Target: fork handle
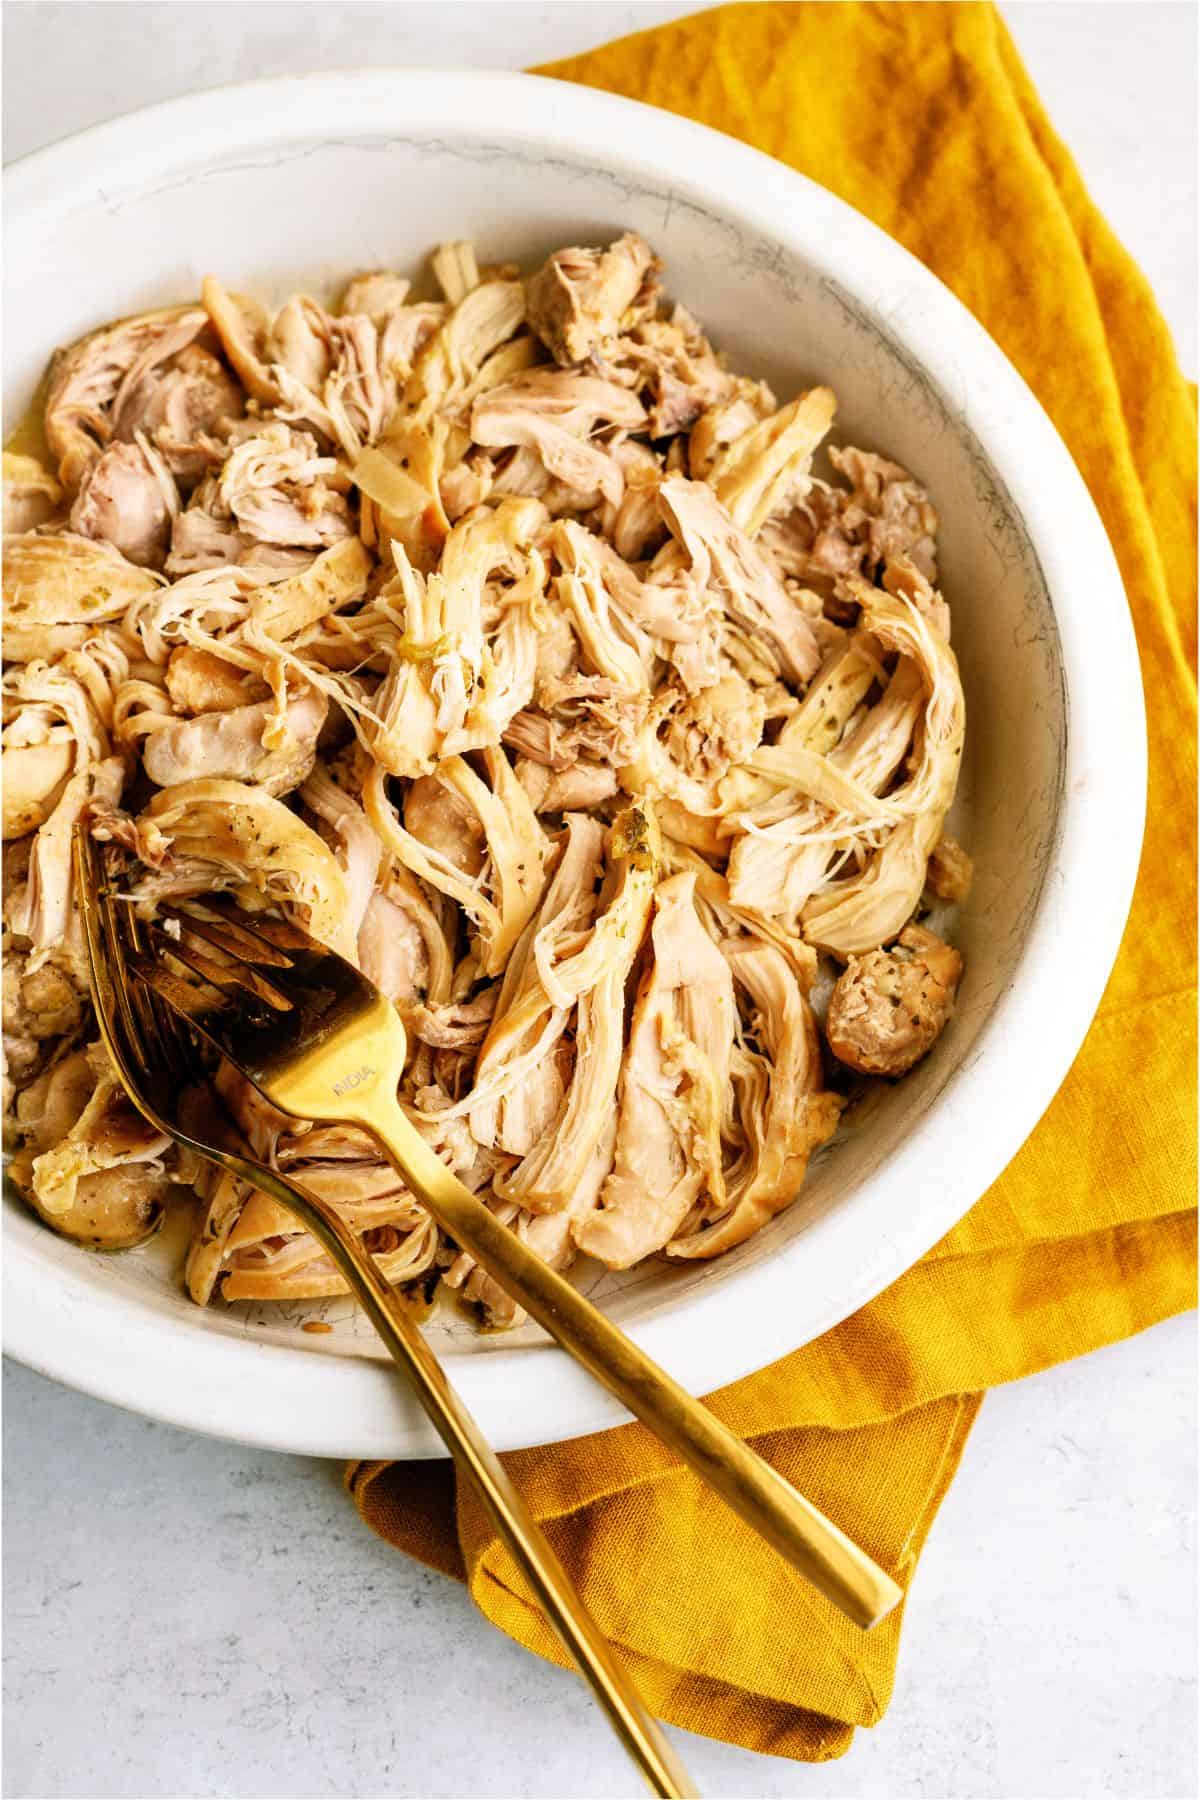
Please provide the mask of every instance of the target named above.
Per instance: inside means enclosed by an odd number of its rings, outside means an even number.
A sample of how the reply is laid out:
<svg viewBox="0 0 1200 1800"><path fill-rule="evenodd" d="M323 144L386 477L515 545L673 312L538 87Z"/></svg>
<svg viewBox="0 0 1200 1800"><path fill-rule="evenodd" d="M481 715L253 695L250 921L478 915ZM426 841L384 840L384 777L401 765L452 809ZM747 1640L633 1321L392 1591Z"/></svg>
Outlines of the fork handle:
<svg viewBox="0 0 1200 1800"><path fill-rule="evenodd" d="M446 1233L471 1255L576 1359L750 1525L856 1625L867 1630L890 1612L903 1592L882 1568L649 1357L608 1318L510 1230L452 1174L411 1123L382 1082L362 1101L355 1120L377 1137L394 1166Z"/></svg>
<svg viewBox="0 0 1200 1800"><path fill-rule="evenodd" d="M418 1401L454 1459L458 1470L471 1482L496 1531L523 1570L536 1599L603 1708L620 1740L640 1769L652 1793L673 1800L687 1800L698 1793L664 1732L646 1708L505 1468L449 1380L414 1319L344 1221L311 1192L289 1181L285 1203L302 1217L338 1265L393 1358L411 1382Z"/></svg>

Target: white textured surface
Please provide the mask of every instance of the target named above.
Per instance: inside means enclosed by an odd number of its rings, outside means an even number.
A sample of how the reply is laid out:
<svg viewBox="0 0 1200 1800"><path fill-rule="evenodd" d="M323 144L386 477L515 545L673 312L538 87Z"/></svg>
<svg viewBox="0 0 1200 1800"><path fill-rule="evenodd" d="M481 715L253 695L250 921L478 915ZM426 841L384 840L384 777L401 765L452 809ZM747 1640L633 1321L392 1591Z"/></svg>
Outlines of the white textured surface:
<svg viewBox="0 0 1200 1800"><path fill-rule="evenodd" d="M462 1589L391 1551L363 1527L341 1487L339 1467L214 1444L82 1399L10 1364L5 1385L5 1645L7 1668L4 1792L12 1800L227 1796L607 1796L633 1794L637 1787L579 1681L536 1660L479 1619ZM1191 1538L1196 1478L1193 1320L1185 1319L989 1396L926 1550L910 1598L895 1696L888 1716L838 1763L811 1768L676 1734L701 1792L715 1796L988 1800L1186 1800L1195 1795L1195 1607Z"/></svg>
<svg viewBox="0 0 1200 1800"><path fill-rule="evenodd" d="M220 1446L129 1418L12 1368L5 1381L7 1690L4 1791L15 1800L60 1796L487 1795L624 1794L632 1784L579 1684L535 1660L480 1622L460 1590L387 1550L361 1528L330 1466ZM910 1603L895 1699L887 1719L840 1763L811 1769L686 1739L688 1763L706 1794L826 1796L1189 1796L1196 1793L1193 1560L1195 1366L1192 1321L1175 1321L1127 1344L990 1397L927 1551ZM692 9L664 4L45 5L9 0L5 20L5 153L8 158L147 101L254 75L388 61L520 67ZM1188 5L1013 5L1004 10L1035 80L1099 203L1154 282L1188 369L1195 369L1195 11Z"/></svg>

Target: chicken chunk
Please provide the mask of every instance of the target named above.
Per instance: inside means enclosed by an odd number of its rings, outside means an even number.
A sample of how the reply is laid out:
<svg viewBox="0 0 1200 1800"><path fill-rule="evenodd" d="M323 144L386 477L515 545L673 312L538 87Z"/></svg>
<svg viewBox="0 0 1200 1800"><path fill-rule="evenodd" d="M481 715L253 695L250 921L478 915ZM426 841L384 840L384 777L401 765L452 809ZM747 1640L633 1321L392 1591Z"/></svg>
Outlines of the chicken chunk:
<svg viewBox="0 0 1200 1800"><path fill-rule="evenodd" d="M851 957L831 996L826 1023L826 1037L837 1060L864 1074L894 1077L905 1073L930 1050L950 1016L964 965L958 951L921 926L908 926L892 948Z"/></svg>
<svg viewBox="0 0 1200 1800"><path fill-rule="evenodd" d="M627 232L606 249L567 248L554 253L526 285L529 323L562 366L579 363L619 334L625 313L633 305L648 273L656 266L651 249L639 235Z"/></svg>
<svg viewBox="0 0 1200 1800"><path fill-rule="evenodd" d="M581 760L568 769L557 774L549 771L549 779L534 810L545 811L585 810L613 797L618 791L617 773L610 767Z"/></svg>
<svg viewBox="0 0 1200 1800"><path fill-rule="evenodd" d="M692 583L717 595L730 620L737 623L759 641L784 674L796 682L807 683L820 664L820 654L808 620L749 537L732 521L708 485L673 477L663 483L659 497L676 545L667 548L689 560ZM667 556L664 550L655 563Z"/></svg>
<svg viewBox="0 0 1200 1800"><path fill-rule="evenodd" d="M973 863L967 852L952 836L942 833L929 857L926 874L926 887L936 897L952 904L959 904L968 897L973 877Z"/></svg>
<svg viewBox="0 0 1200 1800"><path fill-rule="evenodd" d="M830 461L852 488L815 486L800 508L775 525L774 548L784 559L788 572L800 578L835 580L855 575L873 576L885 563L907 560L927 582L937 581L935 541L938 519L927 493L905 468L884 458L851 447L830 449Z"/></svg>
<svg viewBox="0 0 1200 1800"><path fill-rule="evenodd" d="M141 444L117 442L104 452L85 476L70 514L70 528L80 536L113 544L130 562L143 567L162 567L180 500L169 472L161 460Z"/></svg>
<svg viewBox="0 0 1200 1800"><path fill-rule="evenodd" d="M256 783L271 795L288 793L306 779L315 761L317 740L328 710L325 696L309 689L289 703L281 717L273 703L263 702L207 713L165 724L147 737L142 759L147 774L160 788L205 778L225 778Z"/></svg>
<svg viewBox="0 0 1200 1800"><path fill-rule="evenodd" d="M31 970L26 970L24 958L10 951L4 958L3 1028L6 1035L25 1037L40 1042L73 1035L82 1024L85 997L68 970L48 961Z"/></svg>
<svg viewBox="0 0 1200 1800"><path fill-rule="evenodd" d="M135 392L144 395L149 384L204 332L207 322L202 308L173 308L124 320L92 333L57 353L51 365L44 420L47 445L58 462L58 475L64 487L73 495L86 473L114 439L119 416Z"/></svg>
<svg viewBox="0 0 1200 1800"><path fill-rule="evenodd" d="M32 1206L56 1232L95 1249L117 1250L142 1242L161 1223L169 1180L161 1160L170 1143L136 1112L120 1087L100 1045L95 1045L54 1065L17 1099L18 1123L28 1142L12 1160L13 1177Z"/></svg>
<svg viewBox="0 0 1200 1800"><path fill-rule="evenodd" d="M675 306L669 319L651 316L634 323L628 333L620 339L614 353L616 368L629 377L647 409L650 436L659 441L687 431L709 410L725 403L737 390L739 380L726 370L697 322L683 306Z"/></svg>
<svg viewBox="0 0 1200 1800"><path fill-rule="evenodd" d="M267 694L266 684L258 677L209 651L182 644L171 653L165 672L166 687L176 711L187 715L235 709L265 698Z"/></svg>
<svg viewBox="0 0 1200 1800"><path fill-rule="evenodd" d="M624 475L620 464L604 449L589 441L598 428L612 427L633 431L646 422L640 402L620 385L584 374L569 374L559 370L533 369L483 394L475 403L471 415L471 433L476 442L491 449L523 448L538 454L548 474L579 495L596 495L619 507L624 493Z"/></svg>
<svg viewBox="0 0 1200 1800"><path fill-rule="evenodd" d="M625 1268L658 1250L673 1237L699 1195L711 1193L719 1206L724 1197L721 1167L721 1136L728 1099L735 1008L730 968L699 921L694 902L695 876L689 873L668 878L657 888L651 938L653 961L638 991L622 1073L613 1168L600 1193L597 1209L574 1227L578 1247L613 1268Z"/></svg>
<svg viewBox="0 0 1200 1800"><path fill-rule="evenodd" d="M486 852L486 835L480 819L457 794L431 776L414 780L404 802L404 820L406 829L430 849L441 855L467 876L477 875L482 868Z"/></svg>
<svg viewBox="0 0 1200 1800"><path fill-rule="evenodd" d="M70 532L15 537L5 540L3 565L4 658L6 663L50 659L83 645L99 625L115 620L157 587L156 576L130 563L111 544L93 541Z"/></svg>
<svg viewBox="0 0 1200 1800"><path fill-rule="evenodd" d="M54 516L62 498L62 488L55 478L36 458L4 450L3 455L4 528L6 534L20 534L44 525Z"/></svg>
<svg viewBox="0 0 1200 1800"><path fill-rule="evenodd" d="M152 441L172 475L191 485L223 462L226 451L225 440L232 424L244 415L244 395L219 358L198 344L190 344L179 352L170 368L149 370L121 392L114 420L114 437L133 442L139 432Z"/></svg>

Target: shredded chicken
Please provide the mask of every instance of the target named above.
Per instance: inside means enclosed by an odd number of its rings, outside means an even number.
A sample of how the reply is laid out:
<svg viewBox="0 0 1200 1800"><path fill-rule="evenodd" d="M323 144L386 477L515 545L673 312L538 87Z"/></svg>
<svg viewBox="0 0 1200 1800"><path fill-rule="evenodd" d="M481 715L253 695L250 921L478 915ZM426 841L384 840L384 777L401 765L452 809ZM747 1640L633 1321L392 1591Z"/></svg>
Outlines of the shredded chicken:
<svg viewBox="0 0 1200 1800"><path fill-rule="evenodd" d="M527 284L529 322L561 365L568 366L583 361L619 336L624 320L637 299L648 273L657 266L648 245L637 234L627 233L605 249L568 248L555 252Z"/></svg>
<svg viewBox="0 0 1200 1800"><path fill-rule="evenodd" d="M426 291L386 267L352 275L336 305L301 293L274 310L207 277L198 302L117 321L54 355L46 388L43 456L5 452L3 752L5 1121L15 1181L48 1224L92 1247L140 1242L182 1185L202 1201L184 1278L196 1302L303 1299L346 1291L320 1245L278 1204L178 1152L132 1113L95 1041L69 847L79 821L119 857L137 910L223 891L295 921L360 967L395 1006L408 1031L398 1099L435 1154L556 1269L588 1256L623 1270L653 1255L704 1260L743 1242L793 1201L846 1104L825 1082L833 1058L861 1076L897 1077L930 1051L951 1012L963 969L959 952L914 922L925 894L945 908L967 900L971 859L944 827L957 787L966 723L947 600L937 587L936 512L917 475L871 451L833 442L836 395L819 385L785 398L729 366L685 306L664 300L651 246L631 232L604 246L560 248L534 273L480 264L469 242L440 245ZM229 1132L231 1114L256 1150L334 1202L390 1281L428 1296L441 1281L495 1325L513 1325L520 1309L435 1226L362 1132L286 1119L225 1067L178 1102L196 1134Z"/></svg>
<svg viewBox="0 0 1200 1800"><path fill-rule="evenodd" d="M64 490L58 480L34 457L5 450L3 454L4 528L5 535L18 535L45 526L61 508Z"/></svg>
<svg viewBox="0 0 1200 1800"><path fill-rule="evenodd" d="M953 904L963 903L969 895L973 877L973 864L968 852L952 837L943 832L930 853L926 875L926 884L930 892L940 899Z"/></svg>

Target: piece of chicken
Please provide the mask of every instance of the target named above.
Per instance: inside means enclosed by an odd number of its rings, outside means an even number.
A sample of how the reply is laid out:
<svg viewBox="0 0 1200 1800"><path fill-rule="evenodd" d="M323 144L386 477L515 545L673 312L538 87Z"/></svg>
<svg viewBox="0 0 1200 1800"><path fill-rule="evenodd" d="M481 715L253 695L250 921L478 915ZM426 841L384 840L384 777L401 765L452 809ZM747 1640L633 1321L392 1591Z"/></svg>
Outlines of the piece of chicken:
<svg viewBox="0 0 1200 1800"><path fill-rule="evenodd" d="M203 479L174 523L166 570L174 577L233 563L271 582L311 566L314 553L325 546L337 546L354 535L349 507L342 489L347 485L334 457L322 455L313 435L280 422L249 421L233 430L219 474ZM358 559L366 555L361 543L353 546Z"/></svg>
<svg viewBox="0 0 1200 1800"><path fill-rule="evenodd" d="M751 760L760 743L767 711L761 694L736 673L728 672L714 684L690 695L677 683L664 683L655 695L638 738L635 756L620 771L620 780L629 792L647 792L674 802L699 819L722 813L721 788L731 768Z"/></svg>
<svg viewBox="0 0 1200 1800"><path fill-rule="evenodd" d="M403 404L414 412L418 422L425 423L437 412L453 413L462 403L488 359L511 340L524 323L526 307L524 286L519 281L500 279L482 282L465 295L431 334L415 360L403 394Z"/></svg>
<svg viewBox="0 0 1200 1800"><path fill-rule="evenodd" d="M385 771L375 763L363 791L364 807L375 831L386 847L412 874L462 906L477 931L482 971L490 976L501 972L513 947L535 911L543 889L548 842L503 750L488 748L481 753L482 776L461 757L446 757L438 766L437 781L466 804L478 820L485 836L487 856L477 875L466 874L443 851L431 850L400 823L385 787Z"/></svg>
<svg viewBox="0 0 1200 1800"><path fill-rule="evenodd" d="M631 321L629 329L602 359L629 381L647 408L649 436L658 441L684 433L709 410L726 402L741 385L718 358L696 319L682 305L676 305L667 319L653 314Z"/></svg>
<svg viewBox="0 0 1200 1800"><path fill-rule="evenodd" d="M34 457L5 450L3 456L4 530L7 536L27 532L44 525L57 514L63 499L63 490L56 478Z"/></svg>
<svg viewBox="0 0 1200 1800"><path fill-rule="evenodd" d="M172 651L165 671L165 684L172 704L178 714L187 716L239 708L267 697L268 688L261 677L210 651L183 644Z"/></svg>
<svg viewBox="0 0 1200 1800"><path fill-rule="evenodd" d="M955 838L943 832L930 853L926 873L926 887L936 897L952 904L959 904L968 897L973 878L973 861L963 847Z"/></svg>
<svg viewBox="0 0 1200 1800"><path fill-rule="evenodd" d="M805 934L810 941L840 956L863 952L890 941L912 915L923 889L929 857L955 793L959 776L965 727L965 704L955 655L937 625L904 596L890 596L854 578L848 579L863 605L863 628L902 659L892 684L907 670L917 671L925 691L924 706L906 781L887 796L888 811L900 820L858 874L833 883L806 903L803 913Z"/></svg>
<svg viewBox="0 0 1200 1800"><path fill-rule="evenodd" d="M58 474L64 488L73 496L84 476L118 433L117 423L126 408L125 428L131 434L138 413L144 410L147 389L175 359L198 339L208 326L205 311L193 305L144 314L101 328L56 354L50 368L44 418L47 445L58 463Z"/></svg>
<svg viewBox="0 0 1200 1800"><path fill-rule="evenodd" d="M626 1268L662 1247L672 1238L700 1195L710 1193L718 1211L724 1199L721 1140L729 1102L729 1078L735 1011L730 968L699 920L695 904L695 876L683 874L670 877L656 889L651 934L652 964L640 985L622 1068L614 1165L600 1193L598 1207L573 1227L577 1247L614 1268Z"/></svg>
<svg viewBox="0 0 1200 1800"><path fill-rule="evenodd" d="M851 489L821 484L808 493L799 509L780 523L772 544L784 552L788 570L802 579L828 582L854 574L875 578L887 562L906 558L930 583L937 580L935 541L938 518L924 488L901 465L859 449L831 447L828 455L836 470L851 483Z"/></svg>
<svg viewBox="0 0 1200 1800"><path fill-rule="evenodd" d="M548 473L576 492L576 505L583 505L583 497L603 498L618 507L624 494L624 475L619 461L591 440L599 430L635 431L647 421L640 401L625 388L599 377L553 369L532 369L512 381L483 393L472 408L470 430L474 441L492 450L521 446L537 453Z"/></svg>
<svg viewBox="0 0 1200 1800"><path fill-rule="evenodd" d="M593 924L598 901L596 890L604 833L597 821L569 814L564 835L559 840L557 862L536 913L516 945L505 970L491 1024L477 1060L471 1104L467 1112L472 1134L479 1145L524 1156L553 1122L563 1094L563 1081L552 1055L566 1027L571 996L548 992L547 979L564 943L574 945Z"/></svg>
<svg viewBox="0 0 1200 1800"><path fill-rule="evenodd" d="M110 446L85 473L70 513L70 529L81 536L110 543L132 563L145 567L161 568L169 545L173 523L179 511L179 498L175 483L163 461L144 438L138 443L117 442Z"/></svg>
<svg viewBox="0 0 1200 1800"><path fill-rule="evenodd" d="M4 960L4 1031L17 1036L27 1036L39 1042L73 1035L82 1022L85 996L68 971L50 961L33 970L28 969L24 957L9 951Z"/></svg>
<svg viewBox="0 0 1200 1800"><path fill-rule="evenodd" d="M30 968L31 959L20 950L6 948L3 961L4 1111L8 1113L15 1091L30 1083L46 1063L61 1055L61 1045L77 1036L85 1019L86 990L69 964L47 961Z"/></svg>
<svg viewBox="0 0 1200 1800"><path fill-rule="evenodd" d="M702 591L711 590L718 596L727 613L760 640L780 672L793 681L808 682L822 661L809 619L785 591L777 576L747 535L729 517L708 485L672 476L660 488L660 502L678 548L670 547L655 560L661 570L664 558L673 557L677 566L681 552L689 564L691 581Z"/></svg>
<svg viewBox="0 0 1200 1800"><path fill-rule="evenodd" d="M277 405L283 396L267 360L271 317L262 305L250 296L229 292L214 277L206 276L201 283L201 297L208 317L226 355L247 394L263 406Z"/></svg>
<svg viewBox="0 0 1200 1800"><path fill-rule="evenodd" d="M654 665L653 648L643 634L631 628L622 608L620 590L614 591L610 566L600 549L600 540L577 524L560 521L550 534L562 572L555 584L555 593L578 641L578 664L582 669L603 679L606 685L602 692L593 686L591 690L607 702L627 699L638 700L650 693L649 669ZM540 704L553 707L556 696L581 698L590 691L574 681L574 671L559 679L543 672L534 689Z"/></svg>
<svg viewBox="0 0 1200 1800"><path fill-rule="evenodd" d="M110 672L119 684L127 670L127 659L117 646L93 639L95 650L110 653L108 671L96 656L71 651L54 665L39 661L10 667L3 677L3 707L4 837L19 836L42 825L52 813L71 773L109 756L114 697L105 675Z"/></svg>
<svg viewBox="0 0 1200 1800"><path fill-rule="evenodd" d="M351 458L379 437L392 400L381 373L379 332L373 320L365 314L331 315L306 296L295 296L287 302L273 322L269 343L274 375L281 387L287 418L310 425L324 438L333 442Z"/></svg>
<svg viewBox="0 0 1200 1800"><path fill-rule="evenodd" d="M96 1044L54 1065L17 1099L17 1115L28 1144L12 1161L12 1174L33 1208L59 1233L98 1249L120 1249L143 1240L161 1219L169 1180L164 1162L172 1141L154 1130L130 1104L101 1045Z"/></svg>
<svg viewBox="0 0 1200 1800"><path fill-rule="evenodd" d="M146 369L136 380L123 384L114 413L113 436L122 441L149 440L172 475L183 485L190 486L223 463L229 431L244 416L245 402L242 390L216 354L194 342L176 354L168 367Z"/></svg>
<svg viewBox="0 0 1200 1800"><path fill-rule="evenodd" d="M358 936L359 966L396 1005L422 996L430 1005L446 1004L451 999L457 922L437 891L429 889L400 864L388 867L367 908Z"/></svg>
<svg viewBox="0 0 1200 1800"><path fill-rule="evenodd" d="M709 406L695 422L689 434L687 472L694 479L705 479L723 450L776 411L774 395L767 384L731 376L731 390L728 396Z"/></svg>
<svg viewBox="0 0 1200 1800"><path fill-rule="evenodd" d="M812 456L832 425L836 402L831 389L819 386L804 393L771 416L756 423L718 452L706 476L731 519L753 538L769 517L802 500L809 491Z"/></svg>
<svg viewBox="0 0 1200 1800"><path fill-rule="evenodd" d="M577 761L569 768L558 773L526 759L520 759L517 768L518 775L526 789L537 812L587 811L617 794L619 787L616 771L611 767L583 760Z"/></svg>
<svg viewBox="0 0 1200 1800"><path fill-rule="evenodd" d="M457 1049L475 1048L483 1042L489 1028L499 994L499 983L492 983L484 987L473 999L432 1007L424 1003L407 1007L402 1010L406 1027L412 1036L436 1048Z"/></svg>
<svg viewBox="0 0 1200 1800"><path fill-rule="evenodd" d="M171 856L208 867L209 888L246 882L277 903L301 908L299 923L321 941L353 961L355 945L350 926L346 879L333 853L321 837L281 801L255 786L229 779L203 778L184 782L155 794L138 821L139 828L169 848ZM155 890L144 883L132 891L148 904Z"/></svg>
<svg viewBox="0 0 1200 1800"><path fill-rule="evenodd" d="M876 454L848 447L830 449L830 461L851 484L851 498L843 513L842 525L856 536L865 536L869 561L879 565L905 556L930 581L936 580L934 540L938 525L937 515L925 490L904 467Z"/></svg>
<svg viewBox="0 0 1200 1800"><path fill-rule="evenodd" d="M334 845L334 853L345 875L348 900L348 924L357 944L361 937L362 927L377 884L382 857L382 847L362 809L353 796L327 773L323 767L317 767L306 777L299 797L327 828Z"/></svg>
<svg viewBox="0 0 1200 1800"><path fill-rule="evenodd" d="M743 1033L732 1058L732 1081L743 1148L740 1158L726 1173L726 1210L718 1201L691 1215L690 1228L666 1246L668 1256L702 1260L723 1253L744 1241L798 1197L812 1152L834 1134L843 1104L839 1097L825 1090L815 1018L788 959L779 948L757 937L723 939L721 949L745 998L755 1047Z"/></svg>
<svg viewBox="0 0 1200 1800"><path fill-rule="evenodd" d="M48 660L83 645L100 624L118 620L134 602L157 590L159 577L130 563L115 547L66 532L8 538L3 546L4 662L28 662L40 658Z"/></svg>
<svg viewBox="0 0 1200 1800"><path fill-rule="evenodd" d="M116 756L78 768L66 783L52 813L36 834L31 851L28 881L11 899L8 915L12 929L32 944L32 969L67 953L87 979L79 921L73 904L72 839L74 829L93 805L117 807L127 771L121 759Z"/></svg>
<svg viewBox="0 0 1200 1800"><path fill-rule="evenodd" d="M329 708L325 695L307 687L280 709L274 701L263 701L230 709L213 711L163 725L146 736L142 756L145 772L161 789L212 777L252 783L271 795L287 794L306 780L315 762L317 741Z"/></svg>
<svg viewBox="0 0 1200 1800"><path fill-rule="evenodd" d="M874 707L862 704L881 674L879 647L866 631L855 632L829 657L797 707L785 720L774 744L761 746L723 789L727 815L720 824L730 851L729 878L735 902L752 905L760 915L794 921L804 904L822 885L832 855L873 820L881 825L898 817L891 805L876 798L891 782L908 752L924 699L920 672L911 661L902 658Z"/></svg>
<svg viewBox="0 0 1200 1800"><path fill-rule="evenodd" d="M427 580L414 567L401 545L391 546L397 574L376 595L375 611L387 630L388 672L374 699L364 735L374 759L393 774L414 777L430 772L438 758L498 745L509 722L533 694L538 646L529 603L545 584L545 562L533 544L547 518L537 501L505 500L498 507L479 509L447 532L438 573ZM496 580L513 581L501 619L485 622L488 591Z"/></svg>
<svg viewBox="0 0 1200 1800"><path fill-rule="evenodd" d="M589 1186L595 1195L607 1170L596 1167L596 1154L613 1116L623 1055L626 986L643 940L658 872L659 850L656 830L650 815L632 806L617 818L607 844L606 904L573 954L556 957L544 934L533 941L531 958L548 998L560 1005L576 1004L573 1069L559 1108L515 1169L494 1181L497 1192L536 1213L569 1211L576 1219L585 1216L580 1194ZM571 942L563 931L558 944Z"/></svg>
<svg viewBox="0 0 1200 1800"><path fill-rule="evenodd" d="M826 1020L826 1037L837 1059L863 1074L893 1077L904 1074L931 1049L950 1016L964 965L958 951L924 928L912 924L904 929L893 947L850 958L832 993Z"/></svg>
<svg viewBox="0 0 1200 1800"><path fill-rule="evenodd" d="M234 520L219 504L215 476L200 482L187 507L180 512L173 522L170 548L165 566L167 574L173 578L180 578L227 565L240 564L249 552L255 548L255 540L239 530Z"/></svg>
<svg viewBox="0 0 1200 1800"><path fill-rule="evenodd" d="M403 306L412 285L408 279L390 270L381 269L362 272L351 279L343 291L336 311L342 314L358 314L370 317L377 326L382 325L390 313Z"/></svg>
<svg viewBox="0 0 1200 1800"><path fill-rule="evenodd" d="M281 423L261 426L235 444L224 463L218 480L217 497L241 531L262 542L289 547L324 547L352 534L348 505L336 485L340 479L336 459L322 455L314 436Z"/></svg>
<svg viewBox="0 0 1200 1800"><path fill-rule="evenodd" d="M434 777L421 777L411 783L404 801L405 829L427 847L446 859L464 874L473 877L480 875L487 851L486 834L480 818L458 793L446 787Z"/></svg>
<svg viewBox="0 0 1200 1800"><path fill-rule="evenodd" d="M429 986L429 964L421 931L411 915L384 892L377 892L369 899L357 937L359 967L394 1004L412 1000Z"/></svg>
<svg viewBox="0 0 1200 1800"><path fill-rule="evenodd" d="M625 233L606 249L567 248L555 252L525 284L530 325L562 366L580 363L617 337L647 278L658 265L648 245L636 233Z"/></svg>

